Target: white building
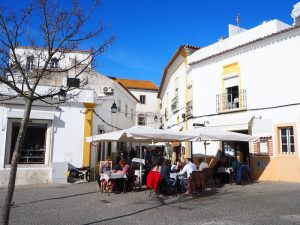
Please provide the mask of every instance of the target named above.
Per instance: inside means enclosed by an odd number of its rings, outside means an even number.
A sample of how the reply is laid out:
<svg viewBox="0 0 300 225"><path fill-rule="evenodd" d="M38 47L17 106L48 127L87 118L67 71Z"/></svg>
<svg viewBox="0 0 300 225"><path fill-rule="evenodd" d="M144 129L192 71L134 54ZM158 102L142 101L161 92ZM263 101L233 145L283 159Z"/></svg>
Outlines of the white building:
<svg viewBox="0 0 300 225"><path fill-rule="evenodd" d="M145 80L134 80L118 78L112 78L129 90L140 102L136 105L135 114L135 119L136 125L148 126L156 128L159 128L161 124L161 120L160 109L159 110L160 105L160 101L157 97L158 92L158 88L153 82Z"/></svg>
<svg viewBox="0 0 300 225"><path fill-rule="evenodd" d="M299 92L300 84L298 60L300 56L300 26L296 21L293 27L278 20L271 20L248 30L233 26L229 26L231 36L196 51L191 55L187 57L189 83L186 87L192 87L192 107L191 117L187 119L186 129L195 129L193 125L203 125L217 128L260 136L262 142L252 144L237 142L211 142L207 147L207 155L216 156L219 149L229 153L236 150L238 155L244 162L249 156L252 169L253 179L292 181L300 182L300 175L295 171L300 171L300 155L299 146L300 136L298 132L300 123L300 97ZM160 94L163 104L163 109L172 109L170 99L174 98L168 90L176 90L176 78L173 74L167 81L163 83ZM204 143L194 143L192 149L193 155L204 155ZM180 116L179 114L179 122L170 119L165 123L165 127L171 127L175 129L181 129ZM188 103L186 90L178 88L178 99L182 99ZM181 77L186 76L182 72ZM188 105L184 109L188 110Z"/></svg>
<svg viewBox="0 0 300 225"><path fill-rule="evenodd" d="M192 82L188 75L190 65L189 67L187 60L190 55L194 52L200 48L198 47L187 45L181 45L177 50L167 65L164 69L158 94L158 96L161 100L161 110L163 126L164 129L184 130L188 129L188 119L192 117L192 107L193 103L192 86ZM175 144L173 150L176 154L179 159L180 155L191 156L191 152L190 143L186 142L187 143Z"/></svg>
<svg viewBox="0 0 300 225"><path fill-rule="evenodd" d="M87 79L88 83L83 89L79 89L72 91L79 93L76 97L59 106L53 105L48 105L42 102L34 102L30 116L30 120L18 169L16 184L23 184L67 182L66 174L69 168L74 167L80 167L84 165L90 165L96 172L100 160L106 158L113 158L116 153L117 149L126 148L126 144L108 143L103 143L97 146L93 146L85 141L85 137L118 129L122 129L130 127L134 125L135 121L134 117L136 105L138 101L128 90L113 80L90 69L87 73L83 74L79 79L83 78ZM0 102L0 186L8 183L10 167L11 154L13 150L14 143L23 113L24 104L22 99L17 98ZM60 88L64 86L67 78L72 78L74 71L68 71L70 73L55 75L51 79L43 80L42 85L38 87L37 92L42 94L50 88ZM120 107L118 100L121 102L121 107L128 108L128 112L121 113L111 114L111 106L115 103ZM12 92L1 83L0 90L1 93L6 93ZM62 68L66 65L60 63L58 67Z"/></svg>

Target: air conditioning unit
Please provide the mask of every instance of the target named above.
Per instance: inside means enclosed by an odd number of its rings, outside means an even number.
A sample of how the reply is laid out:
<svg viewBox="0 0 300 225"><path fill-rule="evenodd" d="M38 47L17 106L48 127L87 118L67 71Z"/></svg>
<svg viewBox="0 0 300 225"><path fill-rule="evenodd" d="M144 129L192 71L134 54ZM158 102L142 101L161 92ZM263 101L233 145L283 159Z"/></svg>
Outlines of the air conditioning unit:
<svg viewBox="0 0 300 225"><path fill-rule="evenodd" d="M106 87L103 87L103 92L106 94L112 94L113 92L113 91L112 87L108 86L104 86Z"/></svg>

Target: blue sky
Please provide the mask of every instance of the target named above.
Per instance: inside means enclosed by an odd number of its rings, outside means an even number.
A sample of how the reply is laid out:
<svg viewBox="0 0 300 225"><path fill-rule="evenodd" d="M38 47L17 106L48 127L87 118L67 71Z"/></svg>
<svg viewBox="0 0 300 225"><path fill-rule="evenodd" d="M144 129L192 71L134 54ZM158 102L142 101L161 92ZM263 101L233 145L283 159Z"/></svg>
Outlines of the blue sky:
<svg viewBox="0 0 300 225"><path fill-rule="evenodd" d="M141 79L150 80L159 85L164 68L178 47L183 44L189 44L201 47L214 43L219 37L228 37L228 24L235 24L235 17L239 12L241 20L240 26L249 29L271 19L278 19L292 25L292 20L290 13L293 8L293 5L300 0L253 0L249 1L233 0L217 0L213 1L197 0L103 0L100 8L96 11L95 16L100 17L109 28L106 32L107 36L111 34L115 35L117 39L110 48L107 49L106 53L97 59L97 70L106 75L132 79ZM20 5L21 1L6 1L0 0L11 6Z"/></svg>
<svg viewBox="0 0 300 225"><path fill-rule="evenodd" d="M154 81L158 85L159 85L164 68L178 47L182 44L189 44L199 46L205 46L215 42L221 36L228 37L228 24L235 24L235 17L239 12L241 19L240 27L250 28L258 25L264 21L270 20L275 18L292 25L292 20L290 13L297 0L292 1L282 0L253 0L249 1L233 0L217 0L213 1L197 0L119 0L104 0L99 12L105 22L110 23L110 32L117 36L116 41L99 60L98 70L106 74L119 77L134 79L145 79Z"/></svg>

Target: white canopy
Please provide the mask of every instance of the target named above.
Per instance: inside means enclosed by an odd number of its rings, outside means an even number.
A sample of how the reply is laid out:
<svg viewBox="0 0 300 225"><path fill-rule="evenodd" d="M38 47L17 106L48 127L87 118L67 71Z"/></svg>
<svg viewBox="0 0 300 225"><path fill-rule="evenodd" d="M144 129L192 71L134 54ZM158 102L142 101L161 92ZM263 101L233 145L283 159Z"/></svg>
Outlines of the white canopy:
<svg viewBox="0 0 300 225"><path fill-rule="evenodd" d="M182 131L182 134L187 135L191 135L195 137L192 141L237 141L250 142L250 141L254 142L259 140L259 137L255 137L250 135L243 134L235 132L220 130L215 128L209 127L203 127L199 128L196 128L192 130Z"/></svg>
<svg viewBox="0 0 300 225"><path fill-rule="evenodd" d="M86 138L87 142L94 142L117 141L132 142L139 143L137 142L144 143L168 142L177 141L188 141L194 139L196 135L187 134L177 131L167 130L163 130L145 126L135 126L130 128L122 130L107 133L93 136Z"/></svg>

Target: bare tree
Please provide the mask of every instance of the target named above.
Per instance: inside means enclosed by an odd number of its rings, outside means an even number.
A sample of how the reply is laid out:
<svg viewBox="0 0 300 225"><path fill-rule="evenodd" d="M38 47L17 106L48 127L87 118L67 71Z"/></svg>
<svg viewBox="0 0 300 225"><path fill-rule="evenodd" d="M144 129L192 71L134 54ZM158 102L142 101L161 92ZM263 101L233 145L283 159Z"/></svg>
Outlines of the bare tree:
<svg viewBox="0 0 300 225"><path fill-rule="evenodd" d="M99 1L92 2L87 11L86 2L84 7L74 0L63 6L55 1L39 0L34 2L27 8L21 11L16 12L1 8L0 11L0 85L5 86L8 91L0 94L0 100L19 98L24 101L24 112L14 149L11 162L9 182L4 206L1 217L1 224L8 224L12 199L14 191L17 169L21 151L32 106L34 101L42 101L50 104L62 102L69 98L73 98L75 88L80 88L88 82L85 76L91 69L92 62L96 56L104 52L114 39L114 36L103 38L103 27L101 22L90 24L91 17L99 5ZM39 86L45 82L57 77L63 76L72 73L72 78L80 78L80 83L76 85L70 85L65 87L59 86L54 86L43 92L39 91ZM80 58L74 58L72 63L64 66L57 66L58 62L65 60L68 54L76 51L83 46L90 44L94 46L87 51L83 51ZM68 98L57 98L57 96L62 96ZM22 47L23 46L31 46L31 48Z"/></svg>

